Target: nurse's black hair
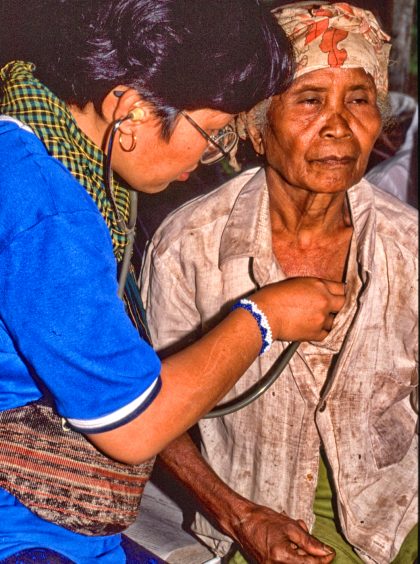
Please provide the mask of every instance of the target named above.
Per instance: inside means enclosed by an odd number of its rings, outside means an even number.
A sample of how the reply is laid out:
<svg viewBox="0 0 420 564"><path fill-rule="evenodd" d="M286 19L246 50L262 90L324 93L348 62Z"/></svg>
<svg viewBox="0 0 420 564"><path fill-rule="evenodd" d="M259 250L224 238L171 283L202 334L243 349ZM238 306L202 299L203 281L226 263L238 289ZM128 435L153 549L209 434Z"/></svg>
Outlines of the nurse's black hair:
<svg viewBox="0 0 420 564"><path fill-rule="evenodd" d="M36 75L60 98L82 108L91 101L99 113L103 99L112 89L121 84L136 89L144 99L151 102L162 122L162 135L168 139L174 121L180 110L211 108L233 114L249 109L259 101L281 91L287 84L293 70L290 44L269 11L256 0L31 0L32 9L37 18L45 18L46 26L43 41L45 48L34 55L33 44L29 59L37 65Z"/></svg>

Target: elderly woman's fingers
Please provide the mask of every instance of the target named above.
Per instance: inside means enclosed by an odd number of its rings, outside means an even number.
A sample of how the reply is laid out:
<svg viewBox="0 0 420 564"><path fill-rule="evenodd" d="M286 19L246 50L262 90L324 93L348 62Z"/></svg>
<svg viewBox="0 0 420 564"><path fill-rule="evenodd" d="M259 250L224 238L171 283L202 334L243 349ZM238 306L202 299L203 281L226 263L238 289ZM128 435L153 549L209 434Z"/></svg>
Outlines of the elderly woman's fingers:
<svg viewBox="0 0 420 564"><path fill-rule="evenodd" d="M270 564L278 564L282 563L297 564L303 563L308 564L328 564L332 559L335 553L330 548L308 533L308 528L302 520L295 521L284 513L278 513L267 507L252 504L244 517L234 525L234 534L235 538L245 551L259 563Z"/></svg>
<svg viewBox="0 0 420 564"><path fill-rule="evenodd" d="M335 554L334 550L317 539L308 533L303 534L297 530L292 530L291 528L289 535L290 543L285 548L283 557L280 561L285 563L296 564L300 563L311 564L326 564L333 561Z"/></svg>

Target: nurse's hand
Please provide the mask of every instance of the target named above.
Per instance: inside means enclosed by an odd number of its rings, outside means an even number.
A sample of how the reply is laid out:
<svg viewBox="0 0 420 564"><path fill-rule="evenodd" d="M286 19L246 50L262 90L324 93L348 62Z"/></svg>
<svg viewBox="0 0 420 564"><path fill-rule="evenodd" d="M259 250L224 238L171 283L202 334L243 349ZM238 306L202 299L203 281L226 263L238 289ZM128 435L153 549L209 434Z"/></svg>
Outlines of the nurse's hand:
<svg viewBox="0 0 420 564"><path fill-rule="evenodd" d="M345 287L343 283L311 277L299 277L288 279L265 287L249 297L266 315L273 333L273 338L286 341L321 341L327 336L332 327L335 316L343 306L345 301Z"/></svg>
<svg viewBox="0 0 420 564"><path fill-rule="evenodd" d="M335 554L333 549L325 545L309 534L305 523L301 520L293 520L283 513L278 513L266 507L250 503L250 508L246 510L243 516L234 526L234 536L237 542L249 556L253 557L259 564L276 564L280 563L295 564L328 564L333 561Z"/></svg>

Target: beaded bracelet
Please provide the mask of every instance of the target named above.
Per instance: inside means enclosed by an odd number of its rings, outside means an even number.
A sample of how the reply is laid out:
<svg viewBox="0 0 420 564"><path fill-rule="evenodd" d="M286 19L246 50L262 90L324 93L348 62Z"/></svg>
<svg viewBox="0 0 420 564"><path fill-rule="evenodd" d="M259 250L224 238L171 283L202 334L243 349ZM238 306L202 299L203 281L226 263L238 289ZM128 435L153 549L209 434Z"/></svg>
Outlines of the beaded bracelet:
<svg viewBox="0 0 420 564"><path fill-rule="evenodd" d="M273 341L271 328L265 315L254 302L248 299L242 299L233 305L231 309L232 311L238 308L242 308L250 312L251 314L257 322L259 329L261 333L262 341L262 346L259 355L261 355L270 349Z"/></svg>

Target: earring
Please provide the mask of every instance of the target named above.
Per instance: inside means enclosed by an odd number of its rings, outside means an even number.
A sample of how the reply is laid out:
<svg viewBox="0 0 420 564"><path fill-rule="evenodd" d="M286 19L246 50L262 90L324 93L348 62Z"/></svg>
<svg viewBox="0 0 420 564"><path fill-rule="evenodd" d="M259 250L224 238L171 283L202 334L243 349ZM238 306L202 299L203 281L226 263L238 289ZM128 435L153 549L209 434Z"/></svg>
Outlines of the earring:
<svg viewBox="0 0 420 564"><path fill-rule="evenodd" d="M137 140L136 136L132 131L131 134L131 144L128 148L123 145L123 143L122 139L123 133L121 132L120 131L118 140L121 147L124 152L131 152L135 149Z"/></svg>

